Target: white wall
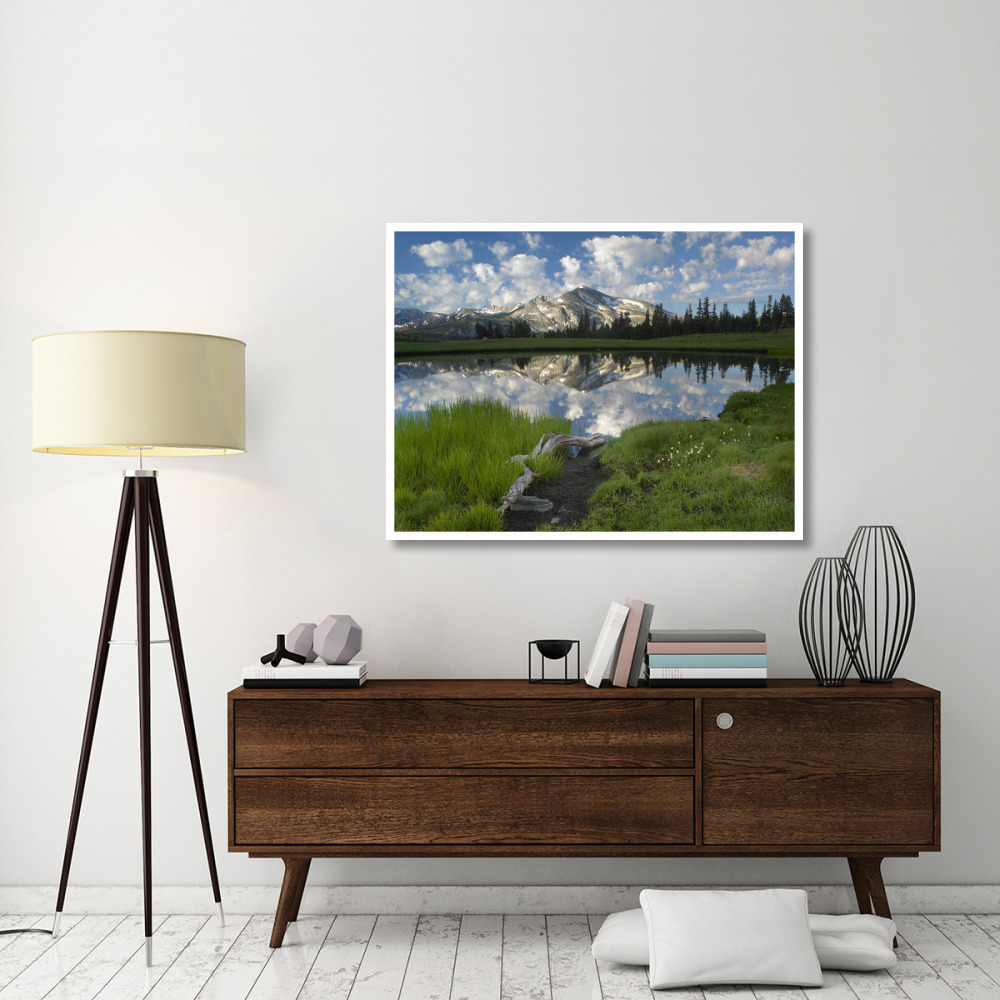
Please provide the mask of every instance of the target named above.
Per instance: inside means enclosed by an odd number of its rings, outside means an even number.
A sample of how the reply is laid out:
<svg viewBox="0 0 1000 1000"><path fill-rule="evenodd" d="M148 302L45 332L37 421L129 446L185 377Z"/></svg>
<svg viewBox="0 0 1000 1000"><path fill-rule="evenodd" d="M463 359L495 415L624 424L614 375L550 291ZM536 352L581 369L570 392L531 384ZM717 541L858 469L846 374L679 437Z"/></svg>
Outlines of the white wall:
<svg viewBox="0 0 1000 1000"><path fill-rule="evenodd" d="M236 458L162 462L161 488L222 878L227 885L276 881L281 863L226 854L225 694L278 631L332 612L349 612L365 626L365 653L376 676L523 676L526 640L554 632L592 641L610 599L636 593L656 604L659 624L758 626L769 634L769 663L776 676L807 676L795 622L800 587L815 556L842 552L857 523L896 524L913 562L919 592L916 625L900 674L943 689L943 853L885 863L887 881L917 883L1000 883L1000 804L994 791L997 569L994 384L1000 357L994 313L998 211L998 7L992 3L663 0L379 3L5 0L0 6L0 437L4 487L0 496L0 884L55 884L59 871L120 485L120 460L35 455L30 449L30 338L58 330L130 327L189 330L239 337L248 343L248 454ZM386 221L685 222L744 219L805 223L806 542L798 543L389 543L384 540ZM317 862L314 881L355 883L846 882L843 861L382 861ZM134 664L127 647L114 649L73 872L74 885L140 881ZM154 655L154 876L161 885L207 881L169 664L162 646Z"/></svg>

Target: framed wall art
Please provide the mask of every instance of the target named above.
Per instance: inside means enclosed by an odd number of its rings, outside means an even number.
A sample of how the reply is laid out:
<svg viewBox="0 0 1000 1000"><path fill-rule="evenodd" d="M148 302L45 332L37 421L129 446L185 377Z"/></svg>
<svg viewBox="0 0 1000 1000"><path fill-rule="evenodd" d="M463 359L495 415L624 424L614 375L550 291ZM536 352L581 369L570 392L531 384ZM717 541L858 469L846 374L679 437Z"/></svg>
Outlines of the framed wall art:
<svg viewBox="0 0 1000 1000"><path fill-rule="evenodd" d="M387 228L387 538L392 539L487 539L800 540L803 536L802 453L803 262L801 224L390 224Z"/></svg>

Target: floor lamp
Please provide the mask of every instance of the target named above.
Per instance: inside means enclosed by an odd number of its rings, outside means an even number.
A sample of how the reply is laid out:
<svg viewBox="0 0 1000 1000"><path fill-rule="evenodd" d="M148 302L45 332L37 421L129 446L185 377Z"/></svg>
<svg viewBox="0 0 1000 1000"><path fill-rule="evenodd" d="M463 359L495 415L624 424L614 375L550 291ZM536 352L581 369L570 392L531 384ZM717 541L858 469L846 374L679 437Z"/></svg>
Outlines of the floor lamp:
<svg viewBox="0 0 1000 1000"><path fill-rule="evenodd" d="M130 534L135 546L143 866L146 964L152 964L150 682L150 597L150 542L156 566L172 658L215 901L221 923L224 919L188 683L183 654L155 471L143 469L143 457L234 454L245 451L245 344L234 339L186 333L146 331L94 331L43 335L33 340L33 450L62 454L138 456L139 468L125 473L52 933L58 935Z"/></svg>

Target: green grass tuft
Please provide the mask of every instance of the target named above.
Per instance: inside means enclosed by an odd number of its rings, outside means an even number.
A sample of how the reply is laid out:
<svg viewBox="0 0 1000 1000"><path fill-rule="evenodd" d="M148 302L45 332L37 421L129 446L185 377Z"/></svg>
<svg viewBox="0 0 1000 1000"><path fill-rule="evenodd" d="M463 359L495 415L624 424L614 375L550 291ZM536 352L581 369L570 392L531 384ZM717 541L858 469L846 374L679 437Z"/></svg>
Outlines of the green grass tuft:
<svg viewBox="0 0 1000 1000"><path fill-rule="evenodd" d="M630 428L603 449L602 463L612 475L592 495L588 517L571 530L616 532L707 531L773 532L794 531L794 384L788 383L768 387L758 392L734 392L716 421L653 421Z"/></svg>
<svg viewBox="0 0 1000 1000"><path fill-rule="evenodd" d="M514 455L530 453L545 432L570 433L569 419L533 416L494 400L468 400L430 409L424 414L400 415L395 418L395 473L394 522L396 531L501 531L503 521L496 509L523 468L510 460ZM530 467L542 480L559 474L563 461L557 454L531 461Z"/></svg>

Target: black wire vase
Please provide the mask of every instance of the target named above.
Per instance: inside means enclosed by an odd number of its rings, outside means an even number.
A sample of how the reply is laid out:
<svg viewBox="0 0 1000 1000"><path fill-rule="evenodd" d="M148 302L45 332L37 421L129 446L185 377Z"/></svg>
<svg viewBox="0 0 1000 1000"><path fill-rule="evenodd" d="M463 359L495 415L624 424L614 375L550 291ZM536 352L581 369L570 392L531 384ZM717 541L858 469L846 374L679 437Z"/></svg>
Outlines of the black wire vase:
<svg viewBox="0 0 1000 1000"><path fill-rule="evenodd" d="M861 594L844 557L821 557L816 559L806 580L799 603L799 628L804 651L819 686L842 686L853 664L863 615Z"/></svg>
<svg viewBox="0 0 1000 1000"><path fill-rule="evenodd" d="M858 527L845 554L845 560L855 579L861 592L863 612L862 625L857 646L854 652L854 666L863 682L884 683L891 681L900 661L910 636L915 610L915 585L910 565L898 535L891 525L865 525Z"/></svg>

